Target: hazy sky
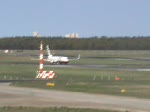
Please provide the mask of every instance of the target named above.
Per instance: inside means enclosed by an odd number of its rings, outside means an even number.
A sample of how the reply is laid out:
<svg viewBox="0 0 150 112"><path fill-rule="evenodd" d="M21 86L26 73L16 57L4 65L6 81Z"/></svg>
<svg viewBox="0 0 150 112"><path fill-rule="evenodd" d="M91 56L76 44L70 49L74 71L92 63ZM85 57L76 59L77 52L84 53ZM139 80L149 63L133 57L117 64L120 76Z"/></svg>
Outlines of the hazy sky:
<svg viewBox="0 0 150 112"><path fill-rule="evenodd" d="M0 0L0 37L13 36L32 36L32 32L36 31L42 36L63 36L69 33L78 33L80 37L101 36L150 36L150 0Z"/></svg>

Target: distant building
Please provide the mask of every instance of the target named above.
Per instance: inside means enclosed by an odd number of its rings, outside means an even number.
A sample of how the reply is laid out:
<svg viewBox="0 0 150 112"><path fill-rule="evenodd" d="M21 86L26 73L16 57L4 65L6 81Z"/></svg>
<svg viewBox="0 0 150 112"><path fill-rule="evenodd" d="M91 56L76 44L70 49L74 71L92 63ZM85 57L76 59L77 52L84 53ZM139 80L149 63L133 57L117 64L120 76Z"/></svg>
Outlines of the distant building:
<svg viewBox="0 0 150 112"><path fill-rule="evenodd" d="M71 34L66 34L65 37L68 38L79 38L79 37L78 33L73 33Z"/></svg>
<svg viewBox="0 0 150 112"><path fill-rule="evenodd" d="M71 34L66 34L65 37L67 38L71 38Z"/></svg>
<svg viewBox="0 0 150 112"><path fill-rule="evenodd" d="M77 34L76 32L74 38L79 38L78 32Z"/></svg>
<svg viewBox="0 0 150 112"><path fill-rule="evenodd" d="M33 37L37 38L38 37L38 33L37 32L33 32Z"/></svg>

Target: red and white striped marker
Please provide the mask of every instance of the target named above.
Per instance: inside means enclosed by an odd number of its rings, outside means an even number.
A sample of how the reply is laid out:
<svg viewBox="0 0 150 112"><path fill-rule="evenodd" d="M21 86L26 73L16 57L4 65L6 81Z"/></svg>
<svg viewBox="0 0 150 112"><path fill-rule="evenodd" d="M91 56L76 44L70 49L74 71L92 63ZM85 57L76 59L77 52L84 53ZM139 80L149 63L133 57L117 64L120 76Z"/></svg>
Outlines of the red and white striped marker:
<svg viewBox="0 0 150 112"><path fill-rule="evenodd" d="M44 61L43 56L43 45L41 41L40 48L40 52L39 61L40 59L39 72L38 70L36 78L39 79L49 79L54 78L55 74L55 72L53 71L44 71L43 68Z"/></svg>

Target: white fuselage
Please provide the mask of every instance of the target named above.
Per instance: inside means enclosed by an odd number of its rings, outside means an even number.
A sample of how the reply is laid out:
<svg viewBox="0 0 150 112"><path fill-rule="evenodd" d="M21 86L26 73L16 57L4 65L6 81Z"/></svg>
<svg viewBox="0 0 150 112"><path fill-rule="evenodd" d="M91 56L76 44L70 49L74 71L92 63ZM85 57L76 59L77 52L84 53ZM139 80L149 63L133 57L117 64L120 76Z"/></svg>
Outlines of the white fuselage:
<svg viewBox="0 0 150 112"><path fill-rule="evenodd" d="M80 57L80 55L78 55L78 58L74 59L68 59L68 57L62 56L53 56L50 50L48 44L46 47L48 56L49 57L45 60L48 61L53 64L68 64L69 60L78 60Z"/></svg>
<svg viewBox="0 0 150 112"><path fill-rule="evenodd" d="M69 61L68 57L60 56L54 56L50 55L49 57L48 55L48 59L51 63L56 64L54 63L59 64L67 64Z"/></svg>

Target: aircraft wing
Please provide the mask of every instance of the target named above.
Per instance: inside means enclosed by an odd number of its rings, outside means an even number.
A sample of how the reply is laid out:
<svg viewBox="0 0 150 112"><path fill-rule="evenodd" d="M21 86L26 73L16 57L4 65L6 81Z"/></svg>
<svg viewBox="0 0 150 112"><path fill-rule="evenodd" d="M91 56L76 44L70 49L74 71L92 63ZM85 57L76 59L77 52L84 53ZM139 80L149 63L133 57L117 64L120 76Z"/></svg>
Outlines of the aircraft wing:
<svg viewBox="0 0 150 112"><path fill-rule="evenodd" d="M46 61L50 61L51 60L45 59L42 60Z"/></svg>
<svg viewBox="0 0 150 112"><path fill-rule="evenodd" d="M32 60L38 60L39 62L39 58L29 58ZM50 61L51 60L45 59L42 60L46 61Z"/></svg>
<svg viewBox="0 0 150 112"><path fill-rule="evenodd" d="M77 58L68 59L71 60L79 60L80 58L80 53Z"/></svg>

